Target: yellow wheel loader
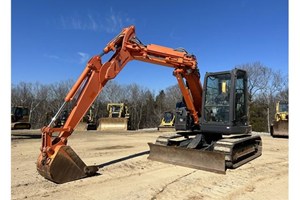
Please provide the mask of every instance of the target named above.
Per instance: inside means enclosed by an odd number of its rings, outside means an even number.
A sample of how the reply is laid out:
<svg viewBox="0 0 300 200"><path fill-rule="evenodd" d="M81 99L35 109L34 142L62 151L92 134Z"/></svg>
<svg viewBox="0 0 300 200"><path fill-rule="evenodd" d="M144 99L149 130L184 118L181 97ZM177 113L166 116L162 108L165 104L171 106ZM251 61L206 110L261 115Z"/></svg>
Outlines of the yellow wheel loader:
<svg viewBox="0 0 300 200"><path fill-rule="evenodd" d="M160 124L158 127L158 131L175 131L175 127L174 125L175 121L175 117L174 113L170 111L166 111L165 113L164 111L164 114Z"/></svg>
<svg viewBox="0 0 300 200"><path fill-rule="evenodd" d="M130 116L128 112L128 107L123 103L108 103L107 105L108 117L104 118L100 118L99 123L97 130L104 131L118 131L123 130L125 131L129 129L128 125Z"/></svg>
<svg viewBox="0 0 300 200"><path fill-rule="evenodd" d="M288 137L288 102L280 101L279 100L276 104L276 111L273 123L270 128L271 136L274 137L279 136Z"/></svg>
<svg viewBox="0 0 300 200"><path fill-rule="evenodd" d="M15 107L11 107L11 130L20 129L30 129L31 127L31 125L29 121L29 114L30 112L28 108L27 107L19 106L13 106Z"/></svg>

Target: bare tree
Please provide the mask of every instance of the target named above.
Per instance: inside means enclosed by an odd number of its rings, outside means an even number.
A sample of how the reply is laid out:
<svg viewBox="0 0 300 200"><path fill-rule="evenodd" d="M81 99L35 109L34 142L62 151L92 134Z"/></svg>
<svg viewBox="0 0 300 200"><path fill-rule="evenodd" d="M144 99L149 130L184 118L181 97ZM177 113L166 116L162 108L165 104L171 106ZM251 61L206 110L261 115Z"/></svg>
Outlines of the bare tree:
<svg viewBox="0 0 300 200"><path fill-rule="evenodd" d="M288 85L287 76L285 76L279 71L275 71L259 62L255 62L253 63L249 63L235 66L239 68L245 69L248 73L248 89L249 93L250 109L253 102L256 101L256 108L258 104L263 104L266 106L261 106L262 108L266 108L266 114L267 124L266 126L269 133L270 122L273 118L275 110L275 101L279 98L279 94L283 94L283 91L288 91Z"/></svg>
<svg viewBox="0 0 300 200"><path fill-rule="evenodd" d="M155 96L154 92L150 92L148 89L145 93L145 102L143 110L143 114L142 119L141 126L147 128L151 127L155 127L159 125L160 118L158 118L155 114Z"/></svg>
<svg viewBox="0 0 300 200"><path fill-rule="evenodd" d="M42 126L45 122L46 121L45 110L47 110L49 104L47 103L49 86L40 84L41 83L35 83L33 86L33 92L32 90L33 96L33 98L31 102L30 107L29 121L32 125L32 122L35 122L33 127L38 126Z"/></svg>
<svg viewBox="0 0 300 200"><path fill-rule="evenodd" d="M12 92L11 94L12 98L12 102L11 102L13 106L24 106L29 107L32 101L33 97L33 91L32 93L33 88L32 83L20 82L20 83L16 85L12 85Z"/></svg>
<svg viewBox="0 0 300 200"><path fill-rule="evenodd" d="M141 125L143 114L143 110L145 103L146 105L145 96L146 90L136 84L132 84L128 86L127 85L126 89L128 97L128 107L131 117L131 126L133 129L137 129L141 128L140 123Z"/></svg>
<svg viewBox="0 0 300 200"><path fill-rule="evenodd" d="M252 102L256 95L262 91L266 89L266 88L269 84L269 82L271 74L271 69L263 65L263 64L259 62L255 62L253 63L241 64L234 67L239 68L246 70L248 73L248 78L249 80L248 85L249 97L249 101Z"/></svg>
<svg viewBox="0 0 300 200"><path fill-rule="evenodd" d="M53 83L55 84L50 84L48 93L49 97L49 101L51 102L50 109L52 111L55 113L61 106L63 103L66 96L70 90L74 83L74 81L72 80L66 80L68 81L64 81Z"/></svg>
<svg viewBox="0 0 300 200"><path fill-rule="evenodd" d="M167 110L175 111L176 105L176 103L182 101L182 94L177 84L172 86L171 86L167 88L166 88L165 92L166 96L166 106L164 106L168 109Z"/></svg>
<svg viewBox="0 0 300 200"><path fill-rule="evenodd" d="M112 80L105 85L105 86L99 96L100 96L100 99L98 100L105 102L114 102L116 103L124 101L127 97L127 93L125 87Z"/></svg>

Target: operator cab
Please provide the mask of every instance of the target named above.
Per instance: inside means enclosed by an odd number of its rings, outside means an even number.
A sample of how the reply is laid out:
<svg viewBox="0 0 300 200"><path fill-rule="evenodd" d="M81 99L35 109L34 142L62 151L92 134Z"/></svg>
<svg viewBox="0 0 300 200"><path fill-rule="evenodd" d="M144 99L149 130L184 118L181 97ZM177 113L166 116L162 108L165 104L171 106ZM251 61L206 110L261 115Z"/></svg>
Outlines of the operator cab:
<svg viewBox="0 0 300 200"><path fill-rule="evenodd" d="M112 116L113 118L117 118L121 116L118 115L120 115L121 107L120 105L112 105L110 109L111 109Z"/></svg>
<svg viewBox="0 0 300 200"><path fill-rule="evenodd" d="M288 112L288 102L284 102L280 101L279 104L279 112Z"/></svg>
<svg viewBox="0 0 300 200"><path fill-rule="evenodd" d="M173 120L174 116L175 115L171 112L166 112L165 111L164 116L163 118L165 123L169 123Z"/></svg>
<svg viewBox="0 0 300 200"><path fill-rule="evenodd" d="M248 105L247 98L248 100L247 85L247 75L246 71L239 69L234 69L230 71L219 72L215 73L206 73L204 83L204 92L202 106L202 112L201 123L200 128L202 132L214 133L229 134L244 134L248 133L252 129L248 122Z"/></svg>

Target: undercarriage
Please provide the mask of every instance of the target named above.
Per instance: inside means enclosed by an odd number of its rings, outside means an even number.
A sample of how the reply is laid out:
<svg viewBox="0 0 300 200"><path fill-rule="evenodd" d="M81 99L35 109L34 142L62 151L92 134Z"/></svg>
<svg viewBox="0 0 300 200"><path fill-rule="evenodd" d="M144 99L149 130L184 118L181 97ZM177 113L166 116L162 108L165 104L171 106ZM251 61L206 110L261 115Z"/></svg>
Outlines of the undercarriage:
<svg viewBox="0 0 300 200"><path fill-rule="evenodd" d="M168 134L157 137L155 144L149 142L150 152L149 159L182 166L219 173L225 173L227 168L236 168L258 157L262 154L262 142L260 136L254 135L224 136L217 135L213 136L201 133L185 132L180 132L175 134Z"/></svg>

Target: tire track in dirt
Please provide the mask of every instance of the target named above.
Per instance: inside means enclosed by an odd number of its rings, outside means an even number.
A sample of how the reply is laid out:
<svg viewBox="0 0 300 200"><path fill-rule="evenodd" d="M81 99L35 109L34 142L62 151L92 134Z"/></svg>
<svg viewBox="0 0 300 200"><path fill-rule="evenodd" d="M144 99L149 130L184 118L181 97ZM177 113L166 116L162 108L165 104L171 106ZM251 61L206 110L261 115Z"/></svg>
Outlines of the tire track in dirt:
<svg viewBox="0 0 300 200"><path fill-rule="evenodd" d="M164 186L161 190L156 193L151 199L152 200L156 200L159 195L164 192L165 189L172 184L173 184L181 180L181 179L186 177L196 172L197 170L194 171L189 173L182 176L178 178L177 178Z"/></svg>
<svg viewBox="0 0 300 200"><path fill-rule="evenodd" d="M13 200L24 199L40 200L55 199L60 200L68 198L73 200L86 199L90 200L103 199L157 199L161 200L166 199L186 199L190 200L203 199L241 200L242 199L286 199L288 195L277 195L279 191L287 192L288 168L288 145L287 140L274 139L264 136L264 141L263 156L260 157L234 170L227 170L227 174L223 175L152 161L147 159L147 155L138 156L118 162L103 166L99 171L101 175L57 185L43 178L37 173L35 164L39 151L40 141L34 140L16 140L12 141L12 171L11 192ZM157 137L157 134L125 135L106 134L104 135L75 135L73 142L75 150L86 164L99 164L108 162L148 150L147 142ZM112 148L103 148L105 145Z"/></svg>
<svg viewBox="0 0 300 200"><path fill-rule="evenodd" d="M211 173L198 171L191 176L185 177L164 189L165 190L159 194L160 199L169 199L173 197L180 199L243 199L244 196L249 194L252 200L256 193L263 195L256 197L260 199L287 199L288 161L287 153L288 155L287 140L278 140L274 141L271 137L263 137L267 142L263 151L263 156L260 157L244 165L237 169L231 170L227 170L227 175L214 175ZM278 198L269 194L276 193L276 191L272 190L272 187L279 187L282 192ZM264 187L258 187L266 183L271 183L275 182L266 193ZM275 181L273 177L278 177ZM283 183L278 186L278 182ZM276 152L273 151L275 147Z"/></svg>
<svg viewBox="0 0 300 200"><path fill-rule="evenodd" d="M227 175L215 176L207 172L202 174L199 170L190 177L182 177L179 181L174 183L163 190L160 194L161 199L167 199L175 196L180 199L227 199L242 198L243 194L247 193L252 192L256 189L256 185L265 181L266 180L272 180L272 178L278 176L282 177L286 177L288 172L287 167L287 161L280 162L276 161L258 165L254 164L249 167L243 167L243 169L228 170ZM276 165L276 167L269 167L270 165L272 166Z"/></svg>
<svg viewBox="0 0 300 200"><path fill-rule="evenodd" d="M146 159L140 160L140 158L136 158L136 159L122 163L117 163L100 169L100 175L98 176L90 177L63 184L56 184L49 181L40 176L36 173L36 181L29 180L22 184L12 185L13 190L12 195L14 196L14 200L27 198L34 199L38 199L43 196L43 199L47 199L48 197L59 196L60 191L64 191L64 193L74 193L74 188L77 188L78 191L85 190L85 188L91 188L95 185L100 185L104 184L109 185L111 182L113 188L114 182L118 182L125 181L131 177L138 177L146 173L152 173L169 168L170 166L159 163L152 163L152 161ZM23 191L27 191L27 194L21 194L13 191L16 190ZM83 196L79 193L75 199L79 199ZM36 190L33 188L44 188L41 190Z"/></svg>

